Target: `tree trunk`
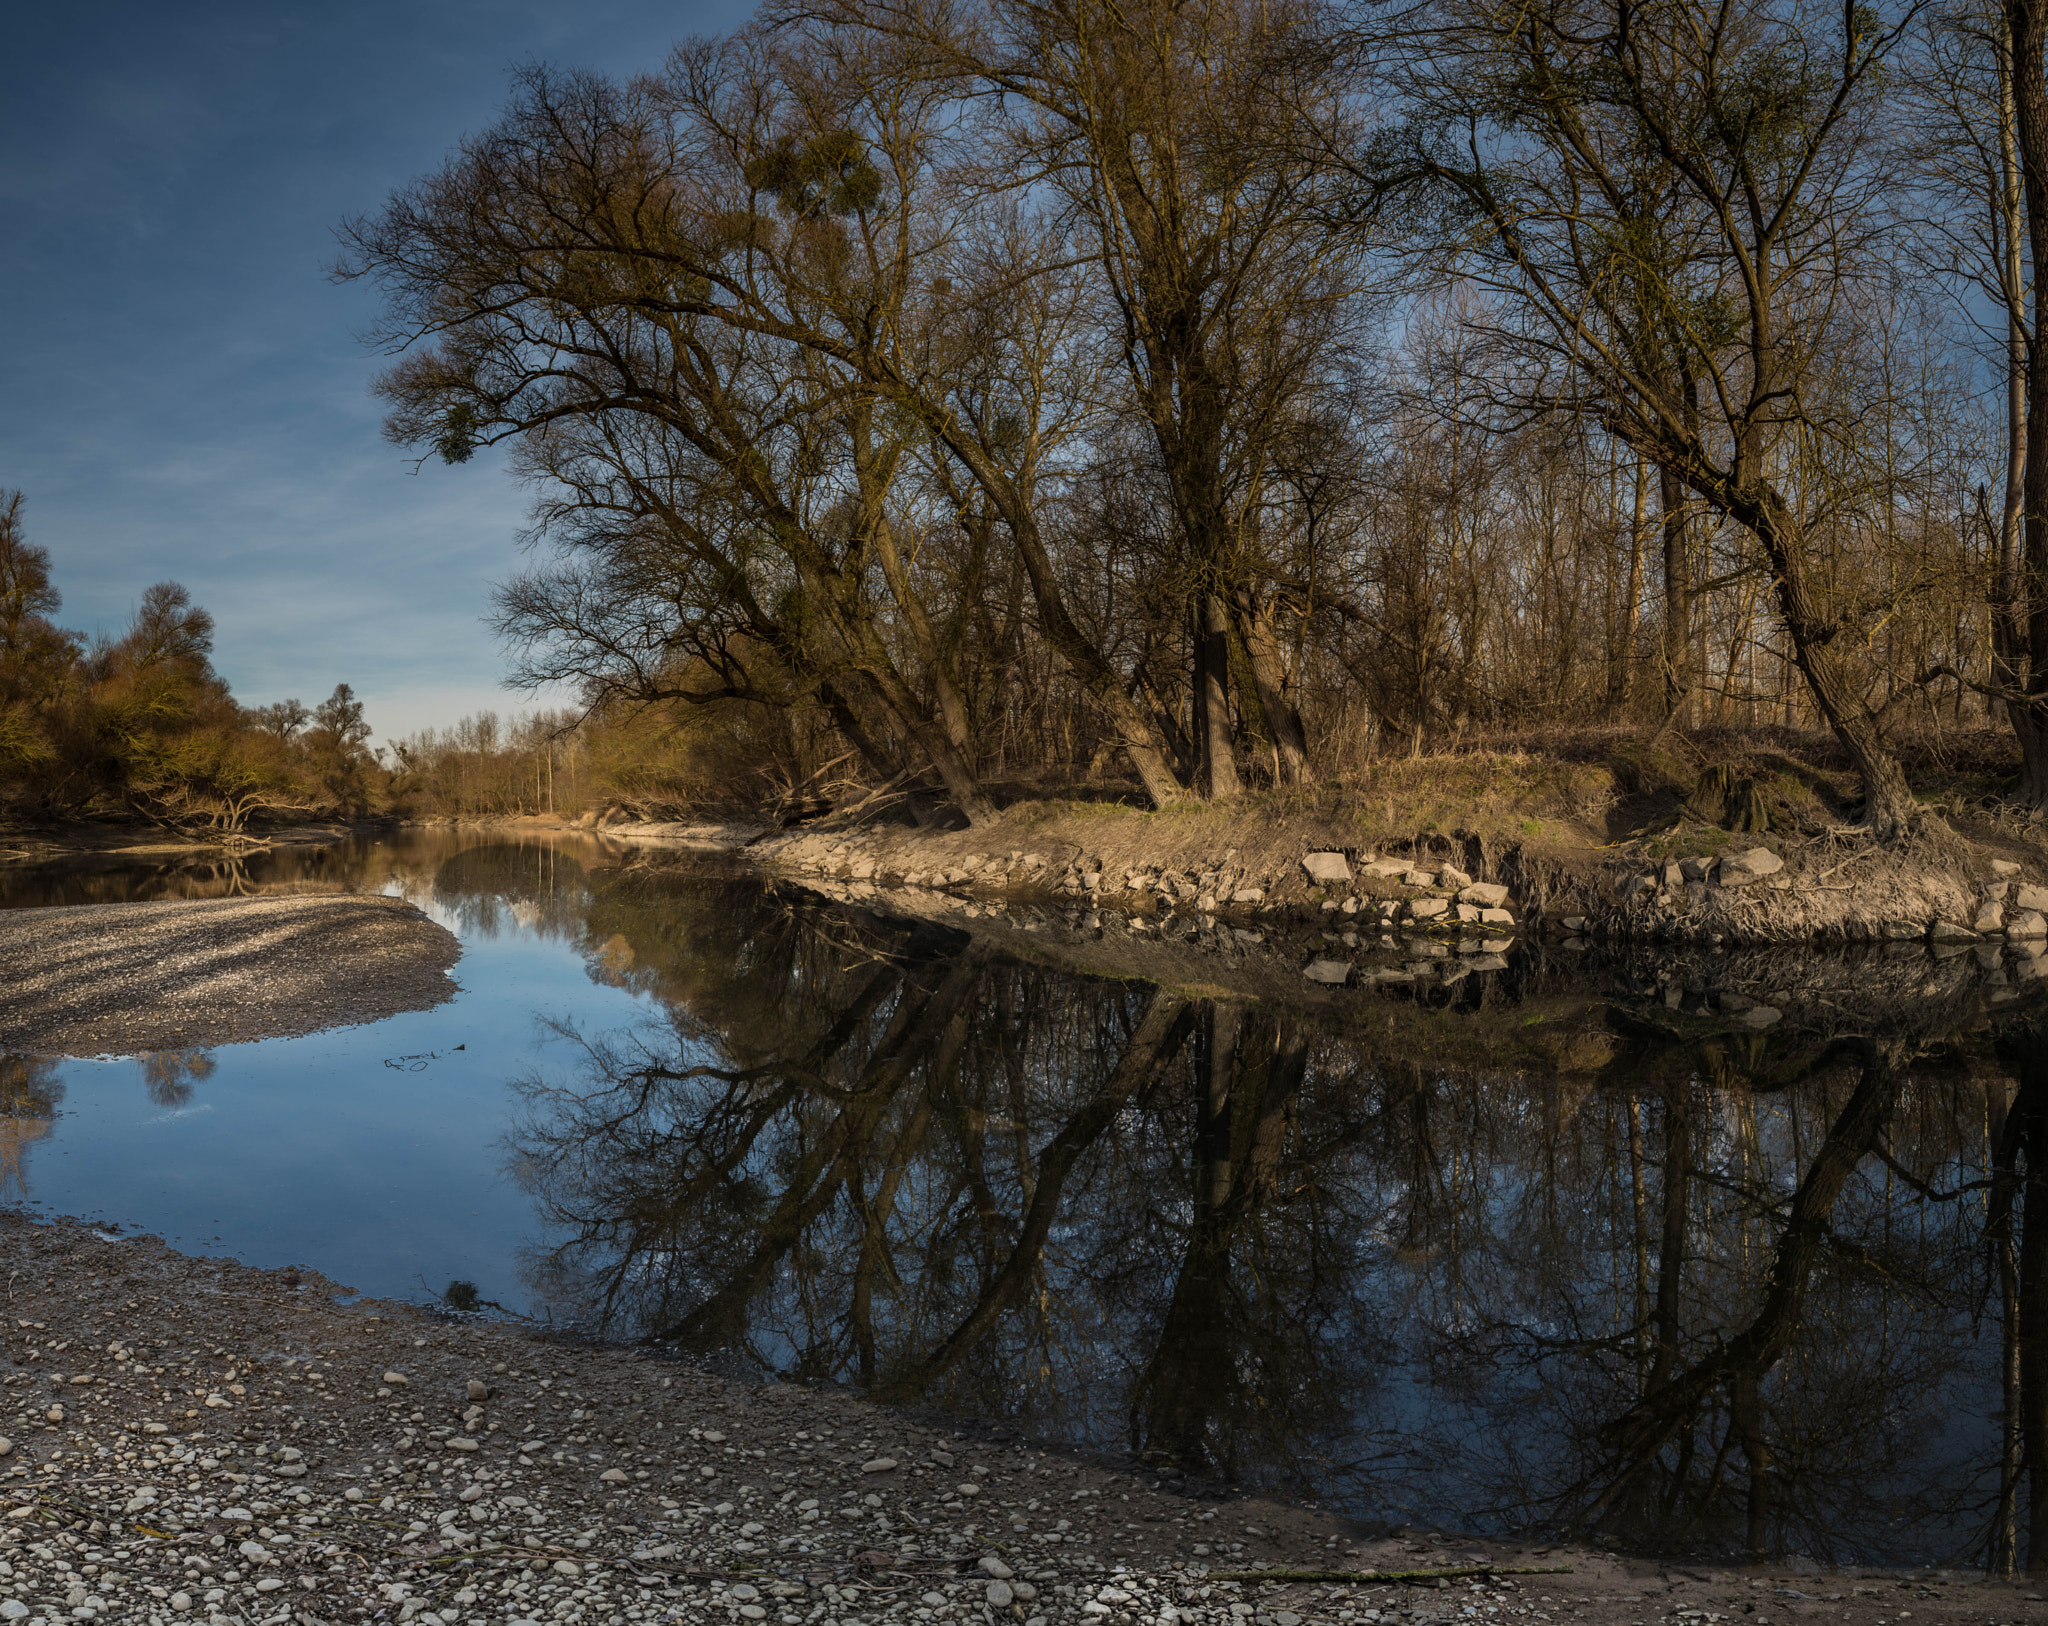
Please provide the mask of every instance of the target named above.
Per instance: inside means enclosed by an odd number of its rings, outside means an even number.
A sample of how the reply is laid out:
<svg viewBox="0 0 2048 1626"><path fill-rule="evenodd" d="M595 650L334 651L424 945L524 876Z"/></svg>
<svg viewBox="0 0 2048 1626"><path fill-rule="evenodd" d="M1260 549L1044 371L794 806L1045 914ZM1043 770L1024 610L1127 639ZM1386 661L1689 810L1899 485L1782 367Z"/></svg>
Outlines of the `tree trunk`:
<svg viewBox="0 0 2048 1626"><path fill-rule="evenodd" d="M1667 466L1659 468L1664 618L1661 648L1665 720L1685 721L1679 715L1694 688L1691 620L1692 592L1686 533L1686 491L1677 471Z"/></svg>
<svg viewBox="0 0 2048 1626"><path fill-rule="evenodd" d="M868 673L880 697L919 745L938 772L952 801L972 826L986 825L996 817L996 811L961 752L956 748L947 730L934 721L909 691L885 656L871 666Z"/></svg>
<svg viewBox="0 0 2048 1626"><path fill-rule="evenodd" d="M1070 614L1027 495L994 466L975 443L948 419L940 417L934 426L995 504L1009 528L1038 610L1041 631L1099 709L1154 806L1163 808L1185 799L1155 732L1126 693L1121 679Z"/></svg>
<svg viewBox="0 0 2048 1626"><path fill-rule="evenodd" d="M1273 631L1270 607L1261 603L1255 591L1245 587L1234 596L1233 603L1239 635L1245 649L1267 727L1274 744L1277 779L1282 783L1299 783L1307 774L1305 729L1300 714L1288 696L1285 661Z"/></svg>
<svg viewBox="0 0 2048 1626"><path fill-rule="evenodd" d="M2024 628L2025 700L2009 706L2023 760L2021 798L2034 809L2048 809L2048 347L2036 342L2029 347L2025 391L2026 423L2022 485L2024 505L2019 597ZM2048 70L2044 70L2044 52L2048 52L2048 0L2003 0L2010 47L2013 120L2021 164L2029 254L2034 273L2033 332L2042 333L2043 281L2048 272Z"/></svg>
<svg viewBox="0 0 2048 1626"><path fill-rule="evenodd" d="M1879 732L1877 720L1853 686L1834 645L1840 628L1822 617L1814 604L1798 539L1787 535L1792 516L1775 493L1767 493L1751 526L1764 545L1776 579L1780 610L1790 637L1794 657L1823 716L1850 757L1864 788L1863 821L1878 838L1891 839L1911 827L1916 808L1905 772Z"/></svg>
<svg viewBox="0 0 2048 1626"><path fill-rule="evenodd" d="M1635 643L1639 626L1643 566L1647 528L1647 496L1650 469L1638 459L1635 474L1632 522L1629 533L1629 553L1624 604L1622 608L1621 624L1609 679L1609 702L1616 710L1626 710L1633 693Z"/></svg>
<svg viewBox="0 0 2048 1626"><path fill-rule="evenodd" d="M1222 600L1215 592L1204 589L1197 594L1196 606L1194 681L1196 747L1199 753L1198 785L1208 800L1221 802L1234 801L1241 795L1229 709L1229 626Z"/></svg>
<svg viewBox="0 0 2048 1626"><path fill-rule="evenodd" d="M1767 481L1714 470L1696 440L1674 436L1668 442L1645 436L1638 448L1657 460L1661 470L1674 471L1718 512L1748 527L1761 546L1772 573L1780 611L1795 661L1825 721L1846 751L1863 784L1863 819L1872 834L1887 840L1906 832L1914 822L1916 807L1904 771L1882 737L1876 716L1864 701L1836 644L1845 629L1821 613L1809 580L1802 528L1786 501ZM1752 460L1740 451L1734 466L1738 472Z"/></svg>

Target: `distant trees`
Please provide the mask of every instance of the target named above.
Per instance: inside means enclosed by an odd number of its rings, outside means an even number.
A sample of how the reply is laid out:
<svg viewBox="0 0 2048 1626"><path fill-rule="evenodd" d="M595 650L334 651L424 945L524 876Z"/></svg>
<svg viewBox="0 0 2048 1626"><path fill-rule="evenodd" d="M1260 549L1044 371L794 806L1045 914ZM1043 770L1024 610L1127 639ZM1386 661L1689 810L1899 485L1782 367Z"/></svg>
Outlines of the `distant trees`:
<svg viewBox="0 0 2048 1626"><path fill-rule="evenodd" d="M251 711L238 705L212 664L214 619L176 582L148 587L123 634L90 642L50 620L61 606L48 551L27 541L21 493L0 493L0 812L38 817L125 816L239 836L260 814L316 810L363 811L369 804L374 763L366 755L367 727L345 684L316 716L327 732L297 738L308 716L295 700Z"/></svg>

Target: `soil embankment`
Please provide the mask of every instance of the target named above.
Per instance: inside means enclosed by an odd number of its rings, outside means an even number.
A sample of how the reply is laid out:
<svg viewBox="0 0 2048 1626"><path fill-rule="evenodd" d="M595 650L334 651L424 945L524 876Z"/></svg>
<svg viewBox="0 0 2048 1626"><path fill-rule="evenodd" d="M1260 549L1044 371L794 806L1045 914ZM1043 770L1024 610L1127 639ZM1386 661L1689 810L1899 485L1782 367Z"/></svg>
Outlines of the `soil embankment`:
<svg viewBox="0 0 2048 1626"><path fill-rule="evenodd" d="M0 1262L12 1294L0 1348L0 1614L5 1620L323 1626L355 1621L453 1623L765 1621L855 1626L894 1621L1302 1626L1302 1622L1584 1622L1591 1626L1685 1626L1738 1616L1749 1626L1999 1623L2048 1618L2021 1589L1948 1572L1836 1572L1619 1559L1603 1553L1357 1524L1134 1463L1089 1460L1021 1438L799 1385L747 1386L648 1351L584 1348L501 1323L455 1324L403 1305L336 1302L341 1289L304 1270L261 1271L70 1223L39 1224L0 1216ZM1229 1579L1267 1568L1341 1572L1466 1570L1442 1581Z"/></svg>
<svg viewBox="0 0 2048 1626"><path fill-rule="evenodd" d="M302 1034L431 1007L453 996L456 986L446 973L461 953L455 937L403 900L372 895L314 895L0 910L0 1049L54 1055L196 1048Z"/></svg>
<svg viewBox="0 0 2048 1626"><path fill-rule="evenodd" d="M1684 819L1617 842L1594 841L1594 833L1553 827L1524 836L1461 830L1378 836L1334 818L1161 815L1124 807L1038 807L1014 809L991 827L950 832L899 826L778 830L746 825L612 824L603 836L658 846L733 851L761 868L858 897L885 894L914 913L952 908L968 915L1046 902L1173 936L1208 927L1263 929L1321 923L1348 948L1386 936L1477 946L1527 936L1738 947L1796 943L1913 941L2009 946L2035 957L2048 942L2048 854L2035 842L1988 831L1968 840L1937 820L1906 842L1879 843L1840 829L1749 837Z"/></svg>

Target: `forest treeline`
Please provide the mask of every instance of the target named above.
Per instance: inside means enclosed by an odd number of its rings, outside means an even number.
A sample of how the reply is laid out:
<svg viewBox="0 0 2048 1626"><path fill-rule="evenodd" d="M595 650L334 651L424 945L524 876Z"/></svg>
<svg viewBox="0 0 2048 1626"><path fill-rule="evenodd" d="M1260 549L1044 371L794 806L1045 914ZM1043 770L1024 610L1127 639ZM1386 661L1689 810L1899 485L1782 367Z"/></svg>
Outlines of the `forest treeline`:
<svg viewBox="0 0 2048 1626"><path fill-rule="evenodd" d="M1772 724L1832 736L1881 835L1914 821L1900 739L1940 725L2008 729L2017 802L2048 808L2048 370L2034 269L2048 254L2048 0L1907 0L1888 9L1782 0L1361 1L835 0L777 8L730 36L688 42L632 80L528 67L497 124L344 232L339 274L381 289L390 436L456 464L495 446L535 492L530 565L495 600L521 682L572 685L599 715L661 717L672 765L690 740L705 785L799 792L836 774L917 788L981 821L1008 780L1042 771L1126 773L1152 805L1233 797L1500 730Z"/></svg>
<svg viewBox="0 0 2048 1626"><path fill-rule="evenodd" d="M48 551L28 541L23 494L0 490L0 812L55 820L92 816L135 816L170 827L242 832L255 820L291 813L365 813L384 786L360 703L345 683L315 709L291 699L254 708L238 703L212 664L214 618L170 581L149 586L122 634L92 638L61 628L52 618L62 605Z"/></svg>
<svg viewBox="0 0 2048 1626"><path fill-rule="evenodd" d="M293 818L428 815L484 816L582 810L619 804L669 807L684 801L701 758L659 716L550 713L504 719L487 711L373 747L364 704L346 682L314 708L294 698L256 706L239 703L213 664L214 618L173 581L150 586L121 634L88 638L55 622L62 603L48 550L29 541L24 494L0 490L0 815L52 823L81 818L138 819L172 829L233 835Z"/></svg>

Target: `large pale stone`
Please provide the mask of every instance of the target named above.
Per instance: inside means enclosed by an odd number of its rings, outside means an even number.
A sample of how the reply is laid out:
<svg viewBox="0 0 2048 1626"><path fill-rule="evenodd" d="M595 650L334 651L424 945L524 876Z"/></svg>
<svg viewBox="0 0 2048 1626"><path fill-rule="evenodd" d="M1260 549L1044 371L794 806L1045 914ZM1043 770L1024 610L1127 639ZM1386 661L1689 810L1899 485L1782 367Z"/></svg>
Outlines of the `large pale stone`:
<svg viewBox="0 0 2048 1626"><path fill-rule="evenodd" d="M1936 920L1930 929L1929 935L1935 942L1965 942L1974 940L1977 934L1970 929L1956 922Z"/></svg>
<svg viewBox="0 0 2048 1626"><path fill-rule="evenodd" d="M1736 886L1777 873L1784 868L1784 859L1767 849L1759 847L1729 857L1721 864L1720 879L1723 886Z"/></svg>
<svg viewBox="0 0 2048 1626"><path fill-rule="evenodd" d="M1417 919L1430 919L1447 914L1451 906L1449 900L1438 897L1414 899L1409 906L1410 916Z"/></svg>
<svg viewBox="0 0 2048 1626"><path fill-rule="evenodd" d="M2016 887L2015 902L2020 910L2048 914L2048 888L2023 884Z"/></svg>
<svg viewBox="0 0 2048 1626"><path fill-rule="evenodd" d="M1493 883L1473 883L1463 887L1457 894L1458 902L1476 905L1482 908L1498 908L1504 904L1508 896L1508 888L1504 885Z"/></svg>
<svg viewBox="0 0 2048 1626"><path fill-rule="evenodd" d="M2039 912L2027 911L2016 916L2007 929L2007 937L2024 940L2037 940L2048 936L2048 918Z"/></svg>
<svg viewBox="0 0 2048 1626"><path fill-rule="evenodd" d="M1349 980L1352 968L1348 962L1319 958L1311 961L1304 969L1303 974L1309 980L1328 985L1341 985Z"/></svg>
<svg viewBox="0 0 2048 1626"><path fill-rule="evenodd" d="M1320 885L1348 883L1353 877L1344 854L1336 852L1314 852L1306 855L1301 861L1304 869L1312 881Z"/></svg>

